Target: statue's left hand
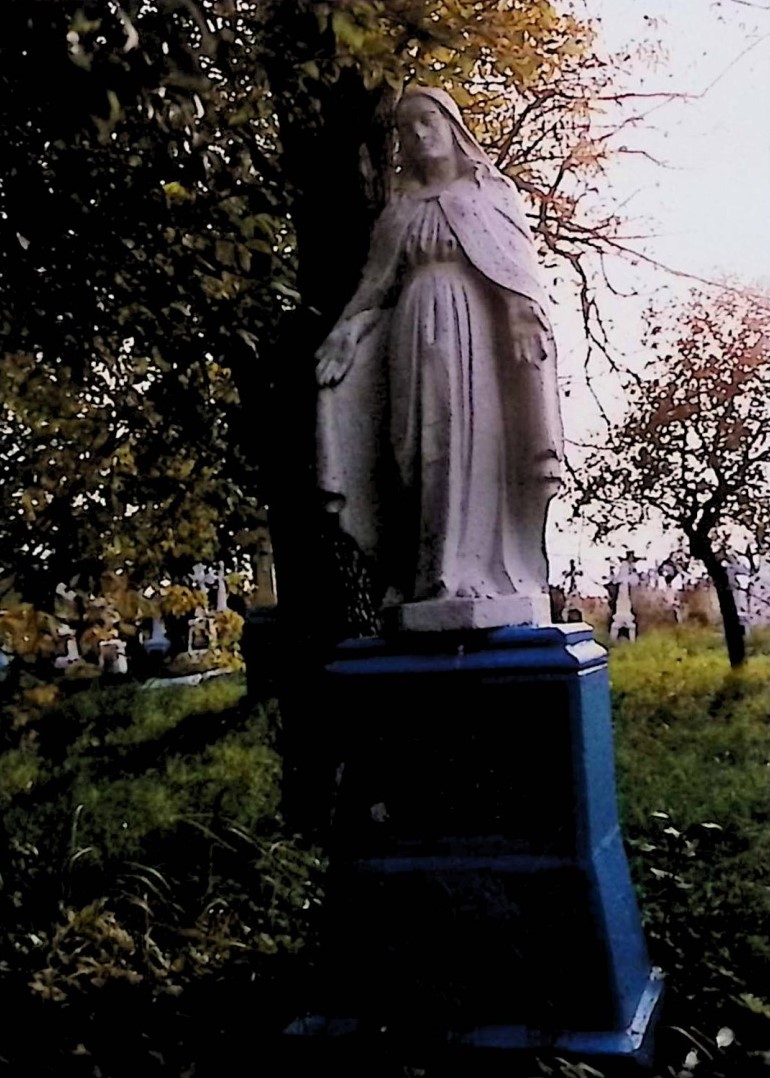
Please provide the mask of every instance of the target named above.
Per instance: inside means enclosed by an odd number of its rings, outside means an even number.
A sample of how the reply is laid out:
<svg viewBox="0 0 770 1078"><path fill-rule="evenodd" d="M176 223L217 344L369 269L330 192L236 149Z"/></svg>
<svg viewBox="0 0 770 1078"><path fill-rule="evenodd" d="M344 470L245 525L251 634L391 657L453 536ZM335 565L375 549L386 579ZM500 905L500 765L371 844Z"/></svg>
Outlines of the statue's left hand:
<svg viewBox="0 0 770 1078"><path fill-rule="evenodd" d="M544 359L546 352L544 327L534 305L523 297L513 297L509 302L513 308L510 318L512 358L515 363L538 364Z"/></svg>
<svg viewBox="0 0 770 1078"><path fill-rule="evenodd" d="M539 484L558 486L562 481L562 470L561 463L555 450L548 449L535 454L532 463L532 479Z"/></svg>
<svg viewBox="0 0 770 1078"><path fill-rule="evenodd" d="M547 332L536 304L524 296L513 293L506 293L506 299L510 331L511 357L514 363L538 365L543 361L547 352Z"/></svg>

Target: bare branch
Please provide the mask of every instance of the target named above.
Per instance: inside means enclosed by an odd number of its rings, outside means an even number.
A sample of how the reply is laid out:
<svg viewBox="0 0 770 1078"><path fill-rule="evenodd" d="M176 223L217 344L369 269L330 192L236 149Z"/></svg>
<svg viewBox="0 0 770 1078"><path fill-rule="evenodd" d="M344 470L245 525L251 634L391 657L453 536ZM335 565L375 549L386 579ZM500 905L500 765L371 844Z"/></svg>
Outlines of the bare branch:
<svg viewBox="0 0 770 1078"><path fill-rule="evenodd" d="M702 95L692 93L669 91L651 92L633 91L630 92L601 95L596 96L596 100L618 102L625 100L658 99L663 99L667 101L674 100L691 100L696 99Z"/></svg>
<svg viewBox="0 0 770 1078"><path fill-rule="evenodd" d="M731 0L731 2L766 12L770 12L770 5L763 4L755 2L755 0Z"/></svg>
<svg viewBox="0 0 770 1078"><path fill-rule="evenodd" d="M623 155L630 156L634 155L643 157L647 159L651 162L659 166L670 170L683 171L679 166L675 166L656 157L648 151L640 149L634 149L624 146L619 148L616 152Z"/></svg>
<svg viewBox="0 0 770 1078"><path fill-rule="evenodd" d="M600 253L599 256L600 267L604 281L609 291L616 296L620 298L631 298L639 293L635 290L628 292L624 292L615 287L610 280L607 270L606 263L606 258L604 253Z"/></svg>
<svg viewBox="0 0 770 1078"><path fill-rule="evenodd" d="M665 272L680 278L691 280L709 287L714 287L739 296L745 296L745 287L731 285L727 282L711 279L686 271L676 269L648 255L625 246L621 243L605 237L603 241L610 247L618 251L625 256L641 261ZM758 297L756 301L759 306L770 309L770 300Z"/></svg>

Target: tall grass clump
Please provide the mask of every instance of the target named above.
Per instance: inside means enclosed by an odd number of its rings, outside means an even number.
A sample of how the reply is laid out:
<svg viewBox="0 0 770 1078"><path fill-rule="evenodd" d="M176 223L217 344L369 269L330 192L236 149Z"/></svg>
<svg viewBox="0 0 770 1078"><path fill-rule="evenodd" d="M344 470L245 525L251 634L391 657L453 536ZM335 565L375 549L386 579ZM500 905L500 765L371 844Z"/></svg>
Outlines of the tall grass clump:
<svg viewBox="0 0 770 1078"><path fill-rule="evenodd" d="M731 671L720 635L708 629L685 628L651 633L612 650L610 661L620 805L652 956L668 974L667 1032L702 1070L724 1067L726 1049L716 1045L718 1031L729 1028L733 1055L744 1041L741 1067L759 1066L770 1043L770 702L770 647L763 636L751 642L749 661L740 669Z"/></svg>
<svg viewBox="0 0 770 1078"><path fill-rule="evenodd" d="M65 697L47 709L5 709L0 750L0 898L0 989L10 1001L0 1055L25 1073L66 1073L73 1051L103 1074L143 1073L154 1056L172 1060L166 1073L184 1073L194 1062L198 1067L237 1032L282 1021L284 968L303 946L307 909L315 904L319 857L286 834L279 812L281 760L276 748L278 713L274 702L254 706L245 700L243 679L235 675L188 688L142 691L134 687L92 687ZM31 1025L47 1028L47 1038L32 1042L21 1032Z"/></svg>

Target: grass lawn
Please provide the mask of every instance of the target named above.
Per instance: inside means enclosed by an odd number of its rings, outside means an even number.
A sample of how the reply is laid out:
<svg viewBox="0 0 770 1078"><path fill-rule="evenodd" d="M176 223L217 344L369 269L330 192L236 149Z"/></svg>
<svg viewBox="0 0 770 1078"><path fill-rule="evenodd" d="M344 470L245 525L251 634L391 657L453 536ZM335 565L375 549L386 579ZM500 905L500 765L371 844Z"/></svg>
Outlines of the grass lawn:
<svg viewBox="0 0 770 1078"><path fill-rule="evenodd" d="M7 1002L0 1042L0 1074L116 1078L136 1074L196 1077L240 1072L220 1068L283 1019L301 972L308 919L319 903L320 858L286 833L279 812L280 759L276 745L279 717L275 704L253 707L245 701L243 679L235 676L193 688L149 692L93 686L46 707L44 699L5 707L0 744L0 918L0 981ZM717 633L685 629L656 633L614 648L610 660L621 811L652 956L668 975L657 1075L687 1078L770 1075L770 636L752 639L747 667L732 673ZM539 1072L589 1078L585 1066L549 1064ZM252 1073L275 1073L256 1057Z"/></svg>
<svg viewBox="0 0 770 1078"><path fill-rule="evenodd" d="M685 629L649 634L634 644L614 647L610 665L621 815L652 957L667 972L667 1000L660 1040L664 1076L770 1074L770 636L758 633L749 645L750 658L743 671L730 671L719 633Z"/></svg>

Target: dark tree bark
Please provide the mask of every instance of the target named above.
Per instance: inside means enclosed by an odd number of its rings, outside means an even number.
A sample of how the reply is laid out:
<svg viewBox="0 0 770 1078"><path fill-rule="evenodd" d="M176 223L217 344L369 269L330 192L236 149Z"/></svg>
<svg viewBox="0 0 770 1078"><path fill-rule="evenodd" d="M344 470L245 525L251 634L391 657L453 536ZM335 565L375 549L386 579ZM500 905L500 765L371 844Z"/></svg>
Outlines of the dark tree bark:
<svg viewBox="0 0 770 1078"><path fill-rule="evenodd" d="M323 513L315 482L315 429L316 389L314 353L355 289L366 254L371 226L386 197L384 181L389 150L388 100L382 90L367 90L356 72L347 69L333 86L319 88L320 114L310 121L296 113L291 83L276 93L285 181L291 191L298 258L298 289L303 299L300 307L286 316L272 362L272 444L270 474L270 524L276 561L281 619L287 630L315 651L345 635L371 629L372 611L362 580L362 562L355 549L336 528L336 518Z"/></svg>
<svg viewBox="0 0 770 1078"><path fill-rule="evenodd" d="M300 306L285 317L270 364L269 520L276 565L278 596L278 680L283 720L284 808L289 824L307 836L322 837L331 802L335 765L334 716L323 712L320 684L325 656L339 639L374 631L376 618L365 561L353 542L338 529L337 516L324 512L315 482L315 419L317 391L314 354L355 289L367 251L372 224L385 202L390 146L392 91L380 89L368 90L355 70L344 70L335 85L316 87L321 112L306 116L297 111L296 58L295 63L277 64L270 75L279 121L283 174L290 196L297 245Z"/></svg>
<svg viewBox="0 0 770 1078"><path fill-rule="evenodd" d="M714 549L708 533L693 531L687 533L692 555L702 562L715 588L723 624L723 629L730 665L734 668L740 667L745 662L746 655L744 632L738 614L734 596L726 569Z"/></svg>

